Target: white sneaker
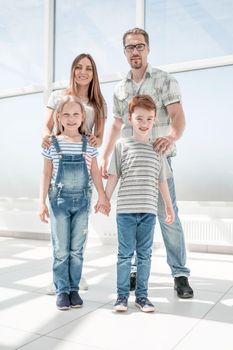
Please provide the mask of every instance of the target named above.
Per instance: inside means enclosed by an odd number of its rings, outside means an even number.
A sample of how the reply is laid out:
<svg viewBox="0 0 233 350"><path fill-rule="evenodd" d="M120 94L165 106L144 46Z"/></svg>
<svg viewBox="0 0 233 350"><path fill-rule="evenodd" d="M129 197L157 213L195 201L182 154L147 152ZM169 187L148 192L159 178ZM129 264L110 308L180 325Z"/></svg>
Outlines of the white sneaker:
<svg viewBox="0 0 233 350"><path fill-rule="evenodd" d="M83 277L82 276L79 284L80 291L81 290L88 290L88 286L89 287L85 278Z"/></svg>
<svg viewBox="0 0 233 350"><path fill-rule="evenodd" d="M46 294L49 295L55 295L56 293L54 283L52 282L51 284L47 286L46 290Z"/></svg>

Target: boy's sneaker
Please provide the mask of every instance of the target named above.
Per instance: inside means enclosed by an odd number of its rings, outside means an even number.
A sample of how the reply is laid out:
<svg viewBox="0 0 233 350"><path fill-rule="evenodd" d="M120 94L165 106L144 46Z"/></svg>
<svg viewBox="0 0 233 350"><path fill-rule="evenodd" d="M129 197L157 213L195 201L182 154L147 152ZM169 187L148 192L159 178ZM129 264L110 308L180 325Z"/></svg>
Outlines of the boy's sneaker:
<svg viewBox="0 0 233 350"><path fill-rule="evenodd" d="M71 291L69 296L70 302L70 306L73 308L79 308L83 306L83 301L79 295L77 291Z"/></svg>
<svg viewBox="0 0 233 350"><path fill-rule="evenodd" d="M70 307L70 303L69 294L65 293L60 293L62 294L57 295L56 305L59 310L68 310Z"/></svg>
<svg viewBox="0 0 233 350"><path fill-rule="evenodd" d="M154 305L150 302L148 298L144 297L138 297L140 298L136 298L135 303L135 305L139 307L143 312L154 312L155 310L155 309Z"/></svg>
<svg viewBox="0 0 233 350"><path fill-rule="evenodd" d="M118 296L118 297L114 305L114 310L119 311L126 311L128 307L128 301L127 297L122 296Z"/></svg>

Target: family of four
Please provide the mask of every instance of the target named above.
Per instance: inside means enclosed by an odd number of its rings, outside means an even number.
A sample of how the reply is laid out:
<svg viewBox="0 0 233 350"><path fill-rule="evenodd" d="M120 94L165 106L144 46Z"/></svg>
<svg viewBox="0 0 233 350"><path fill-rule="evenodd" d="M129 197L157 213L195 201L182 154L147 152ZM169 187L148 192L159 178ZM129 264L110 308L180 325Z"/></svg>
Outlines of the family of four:
<svg viewBox="0 0 233 350"><path fill-rule="evenodd" d="M180 298L193 298L193 291L188 282L190 271L186 266L186 253L183 230L178 214L171 160L175 153L175 143L182 135L185 125L185 119L182 107L180 90L177 81L168 73L151 67L147 60L149 52L149 36L143 29L133 28L125 33L123 37L124 53L131 68L130 72L116 87L114 93L114 118L103 153L103 158L100 170L97 163L97 148L102 144L107 109L100 87L96 66L92 57L88 54L80 54L72 64L69 86L65 90L53 92L48 100L42 147L43 147L44 167L41 181L39 217L45 223L50 217L53 252L53 283L57 295L56 304L58 309L80 308L84 304L79 294L81 279L84 253L88 230L88 218L90 210L93 183L99 196L94 211L108 215L111 208L110 201L119 179L120 183L117 198L117 211L116 216L118 240L117 279L117 299L114 305L115 311L127 311L130 290L135 290L135 304L144 312L153 312L155 308L148 298L148 283L150 272L152 248L156 217L159 222L167 253L167 260L174 278L174 287ZM107 179L105 189L101 177ZM49 209L45 202L49 197Z"/></svg>

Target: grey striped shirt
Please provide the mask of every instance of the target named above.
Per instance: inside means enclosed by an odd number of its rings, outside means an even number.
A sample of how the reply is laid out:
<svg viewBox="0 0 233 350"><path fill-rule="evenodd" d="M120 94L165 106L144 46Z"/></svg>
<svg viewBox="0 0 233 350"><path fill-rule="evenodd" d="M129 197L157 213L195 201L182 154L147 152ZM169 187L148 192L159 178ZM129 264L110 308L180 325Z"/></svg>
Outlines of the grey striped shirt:
<svg viewBox="0 0 233 350"><path fill-rule="evenodd" d="M153 150L153 145L149 143L145 143L137 141L132 138L123 138L116 145L113 153L109 169L109 174L115 175L119 178L121 178L117 201L117 213L146 213L157 214L157 208L159 188L159 182L163 181L172 176L172 174L166 158L162 156Z"/></svg>

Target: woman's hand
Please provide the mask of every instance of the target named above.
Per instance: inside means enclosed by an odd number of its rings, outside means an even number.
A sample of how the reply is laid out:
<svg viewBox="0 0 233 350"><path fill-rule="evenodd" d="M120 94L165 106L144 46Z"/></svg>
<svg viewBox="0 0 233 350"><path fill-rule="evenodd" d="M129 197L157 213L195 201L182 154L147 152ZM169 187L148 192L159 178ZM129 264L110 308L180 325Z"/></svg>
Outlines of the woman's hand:
<svg viewBox="0 0 233 350"><path fill-rule="evenodd" d="M97 148L101 145L101 141L98 137L93 134L90 134L88 137L88 142L90 145L91 146Z"/></svg>
<svg viewBox="0 0 233 350"><path fill-rule="evenodd" d="M44 148L49 148L51 144L51 135L48 134L46 135L42 138L42 142L41 147Z"/></svg>

